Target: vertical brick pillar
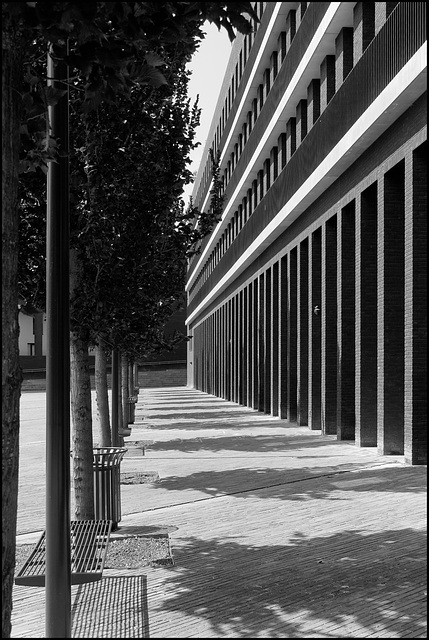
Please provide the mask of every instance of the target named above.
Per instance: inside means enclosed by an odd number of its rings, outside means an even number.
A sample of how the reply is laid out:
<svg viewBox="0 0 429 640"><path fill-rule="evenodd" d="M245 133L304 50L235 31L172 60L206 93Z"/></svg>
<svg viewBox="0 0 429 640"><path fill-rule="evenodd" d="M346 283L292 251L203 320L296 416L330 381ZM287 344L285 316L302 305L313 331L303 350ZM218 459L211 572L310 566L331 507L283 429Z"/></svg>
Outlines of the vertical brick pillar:
<svg viewBox="0 0 429 640"><path fill-rule="evenodd" d="M322 114L335 93L335 56L331 55L327 55L323 60L320 66L320 111Z"/></svg>
<svg viewBox="0 0 429 640"><path fill-rule="evenodd" d="M297 292L297 247L290 251L288 258L287 271L288 288L287 292L288 296L287 317L287 394L286 398L287 406L287 419L294 422L297 418Z"/></svg>
<svg viewBox="0 0 429 640"><path fill-rule="evenodd" d="M288 120L286 128L286 163L288 163L296 149L296 118L293 117Z"/></svg>
<svg viewBox="0 0 429 640"><path fill-rule="evenodd" d="M235 297L235 304L234 327L234 356L235 362L234 366L235 370L234 398L234 402L239 403L240 373L241 349L240 326L240 296L238 292Z"/></svg>
<svg viewBox="0 0 429 640"><path fill-rule="evenodd" d="M356 64L369 44L373 39L375 35L375 2L357 2L354 7L353 12L353 64Z"/></svg>
<svg viewBox="0 0 429 640"><path fill-rule="evenodd" d="M378 422L377 445L379 454L403 454L404 450L404 245L405 169L404 162L400 162L378 181L378 388L377 392Z"/></svg>
<svg viewBox="0 0 429 640"><path fill-rule="evenodd" d="M206 390L206 350L205 337L206 339L205 330L205 324L203 321L200 326L201 326L201 341L202 345L201 354L201 390L205 392Z"/></svg>
<svg viewBox="0 0 429 640"><path fill-rule="evenodd" d="M242 338L241 336L242 348L241 377L242 379L240 404L247 405L248 374L248 289L246 286L242 292L241 308L242 310L242 320L241 324L242 328Z"/></svg>
<svg viewBox="0 0 429 640"><path fill-rule="evenodd" d="M210 364L211 386L211 394L215 395L215 385L216 369L216 365L214 356L215 350L215 315L213 312L210 317L210 326L211 330L210 341Z"/></svg>
<svg viewBox="0 0 429 640"><path fill-rule="evenodd" d="M289 50L294 37L296 32L296 10L291 10L288 14L286 20L286 55Z"/></svg>
<svg viewBox="0 0 429 640"><path fill-rule="evenodd" d="M279 171L278 170L278 148L279 147L275 146L271 148L270 157L270 182L271 184L277 179Z"/></svg>
<svg viewBox="0 0 429 640"><path fill-rule="evenodd" d="M227 375L229 376L229 373L227 374L227 370L229 367L227 356L228 356L228 303L225 303L222 308L223 337L223 357L222 382L223 390L222 397L226 399L227 397Z"/></svg>
<svg viewBox="0 0 429 640"><path fill-rule="evenodd" d="M199 389L199 336L199 332L198 327L195 327L193 331L194 355L194 360L193 358L194 366L194 385L196 389Z"/></svg>
<svg viewBox="0 0 429 640"><path fill-rule="evenodd" d="M223 375L224 371L223 352L224 341L223 340L223 308L222 306L217 310L218 320L218 358L219 362L218 369L218 390L217 394L219 397L223 397Z"/></svg>
<svg viewBox="0 0 429 640"><path fill-rule="evenodd" d="M215 314L213 313L210 318L211 326L211 348L210 352L211 364L211 385L212 389L211 393L215 395L216 368L216 364L214 354L216 353L215 346L215 341L216 337L215 332Z"/></svg>
<svg viewBox="0 0 429 640"><path fill-rule="evenodd" d="M363 192L356 202L356 357L355 364L356 368L355 385L356 417L356 427L355 431L356 445L373 447L377 446L377 293L377 186L375 182Z"/></svg>
<svg viewBox="0 0 429 640"><path fill-rule="evenodd" d="M321 430L321 321L321 229L319 228L312 233L309 239L309 303L308 326L309 336L308 340L309 344L309 351L308 364L309 370L308 381L308 425L311 430Z"/></svg>
<svg viewBox="0 0 429 640"><path fill-rule="evenodd" d="M307 91L307 128L309 132L312 127L320 115L320 79L313 79L308 86Z"/></svg>
<svg viewBox="0 0 429 640"><path fill-rule="evenodd" d="M219 396L219 357L220 353L219 342L218 310L213 313L213 351L212 355L213 361L214 379L213 384L213 393L215 396Z"/></svg>
<svg viewBox="0 0 429 640"><path fill-rule="evenodd" d="M278 39L277 43L278 59L278 67L280 67L284 60L286 55L286 32L282 31L279 36Z"/></svg>
<svg viewBox="0 0 429 640"><path fill-rule="evenodd" d="M252 408L257 409L259 408L259 359L260 355L259 346L259 296L258 278L255 278L253 285L253 344L252 348L253 350L253 369L252 373L253 383L253 387Z"/></svg>
<svg viewBox="0 0 429 640"><path fill-rule="evenodd" d="M257 404L255 408L260 411L264 411L265 403L265 350L266 346L265 341L265 274L261 274L259 277L258 296L258 381Z"/></svg>
<svg viewBox="0 0 429 640"><path fill-rule="evenodd" d="M337 219L335 214L322 227L322 254L321 277L321 316L322 329L321 344L321 404L322 408L321 423L322 433L328 435L336 435L337 431L337 367L338 363L337 348Z"/></svg>
<svg viewBox="0 0 429 640"><path fill-rule="evenodd" d="M242 313L242 293L238 291L236 298L236 367L236 393L235 391L236 398L235 402L240 403L241 393L241 373L242 351L242 329L241 325Z"/></svg>
<svg viewBox="0 0 429 640"><path fill-rule="evenodd" d="M278 168L279 174L286 164L287 161L286 156L286 133L281 133L278 139L277 148L278 146Z"/></svg>
<svg viewBox="0 0 429 640"><path fill-rule="evenodd" d="M297 411L296 420L298 425L303 426L308 424L308 274L308 239L304 239L298 246L297 263Z"/></svg>
<svg viewBox="0 0 429 640"><path fill-rule="evenodd" d="M278 53L277 51L273 51L270 58L270 86L272 86L278 73Z"/></svg>
<svg viewBox="0 0 429 640"><path fill-rule="evenodd" d="M251 282L247 287L247 354L248 352L247 361L247 407L253 407L253 360L254 356L253 351L253 330L254 332L253 323L253 287Z"/></svg>
<svg viewBox="0 0 429 640"><path fill-rule="evenodd" d="M338 91L347 76L353 68L353 28L343 28L340 32L335 40L335 90Z"/></svg>
<svg viewBox="0 0 429 640"><path fill-rule="evenodd" d="M230 369L231 373L230 388L230 400L235 402L236 378L236 297L234 296L230 300L231 308L230 333Z"/></svg>
<svg viewBox="0 0 429 640"><path fill-rule="evenodd" d="M272 294L271 290L272 282L271 268L268 268L265 273L264 314L264 395L263 410L266 414L271 412L271 368L272 338L272 329L271 324L272 318L271 314Z"/></svg>
<svg viewBox="0 0 429 640"><path fill-rule="evenodd" d="M427 142L406 157L405 188L405 359L404 453L406 464L427 464L427 287Z"/></svg>
<svg viewBox="0 0 429 640"><path fill-rule="evenodd" d="M271 403L271 412L273 416L279 416L279 354L280 350L279 339L279 263L275 262L272 268L271 306L270 312L271 326L271 364L270 373Z"/></svg>
<svg viewBox="0 0 429 640"><path fill-rule="evenodd" d="M299 100L296 110L296 145L299 146L307 134L307 100Z"/></svg>
<svg viewBox="0 0 429 640"><path fill-rule="evenodd" d="M355 201L353 200L342 209L338 216L337 255L337 265L338 269L337 290L338 363L337 368L337 440L355 440L355 434Z"/></svg>
<svg viewBox="0 0 429 640"><path fill-rule="evenodd" d="M375 2L375 14L374 18L375 26L375 35L377 35L380 30L384 25L386 21L393 9L400 3L396 2Z"/></svg>
<svg viewBox="0 0 429 640"><path fill-rule="evenodd" d="M198 351L198 328L194 327L192 331L193 339L193 376L194 388L198 389Z"/></svg>
<svg viewBox="0 0 429 640"><path fill-rule="evenodd" d="M227 400L231 400L231 373L232 369L231 348L231 299L226 304L226 348L225 367L226 371L225 374L226 382L225 397Z"/></svg>
<svg viewBox="0 0 429 640"><path fill-rule="evenodd" d="M214 394L214 360L213 356L214 352L214 314L212 313L209 320L210 324L210 339L209 343L210 351L209 349L210 367L210 389L209 393Z"/></svg>
<svg viewBox="0 0 429 640"><path fill-rule="evenodd" d="M288 395L288 371L289 367L288 352L288 306L289 302L288 295L288 256L286 255L280 259L279 270L279 412L278 414L280 419L287 419Z"/></svg>
<svg viewBox="0 0 429 640"><path fill-rule="evenodd" d="M206 330L206 369L207 373L206 388L206 393L212 393L211 388L211 368L212 364L211 351L211 321L209 316L205 322Z"/></svg>
<svg viewBox="0 0 429 640"><path fill-rule="evenodd" d="M228 400L234 401L235 368L234 355L234 346L235 348L234 339L234 329L235 325L234 322L235 306L234 301L234 297L232 297L229 302L229 369L230 373L229 378L229 395Z"/></svg>
<svg viewBox="0 0 429 640"><path fill-rule="evenodd" d="M207 367L206 334L206 323L202 321L201 326L201 336L202 336L201 340L202 344L201 359L201 388L205 393L207 390Z"/></svg>

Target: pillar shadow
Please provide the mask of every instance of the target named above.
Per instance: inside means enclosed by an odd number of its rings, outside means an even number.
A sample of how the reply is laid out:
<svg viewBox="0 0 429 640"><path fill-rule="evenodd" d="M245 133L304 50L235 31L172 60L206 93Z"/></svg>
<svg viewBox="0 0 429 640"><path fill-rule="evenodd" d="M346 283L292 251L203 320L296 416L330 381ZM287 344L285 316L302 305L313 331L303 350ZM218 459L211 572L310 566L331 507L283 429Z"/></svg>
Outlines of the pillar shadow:
<svg viewBox="0 0 429 640"><path fill-rule="evenodd" d="M144 574L139 576L111 577L105 577L97 582L80 585L76 592L72 606L72 637L81 638L149 638L149 621L147 597L147 578Z"/></svg>

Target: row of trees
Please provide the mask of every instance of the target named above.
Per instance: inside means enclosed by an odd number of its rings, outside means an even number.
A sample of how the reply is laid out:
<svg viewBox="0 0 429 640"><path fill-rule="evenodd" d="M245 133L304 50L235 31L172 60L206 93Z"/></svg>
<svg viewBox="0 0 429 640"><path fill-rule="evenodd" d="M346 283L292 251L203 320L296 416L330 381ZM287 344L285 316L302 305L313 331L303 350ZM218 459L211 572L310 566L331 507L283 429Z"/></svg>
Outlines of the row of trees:
<svg viewBox="0 0 429 640"><path fill-rule="evenodd" d="M232 40L236 29L246 33L252 29L248 17L258 20L250 2L205 3L189 2L158 3L116 2L6 2L2 4L2 111L3 115L2 172L3 213L2 218L2 312L3 352L2 383L3 416L2 427L3 585L2 614L2 637L10 637L17 508L20 374L18 354L18 295L43 311L45 292L45 176L48 162L55 161L59 142L50 136L47 108L70 90L71 143L71 240L70 244L72 391L74 457L86 475L78 485L87 489L75 498L78 518L93 517L92 478L92 426L88 358L88 347L95 346L101 363L113 349L119 349L129 362L154 349L169 347L161 330L183 288L187 260L221 212L217 170L218 159L213 157L214 186L210 211L200 213L192 205L186 212L180 198L184 185L190 182L189 153L194 147L200 110L187 99L187 65L204 35L202 27L206 19L227 30ZM46 51L50 45L56 58L70 65L69 86L59 90L46 86Z"/></svg>

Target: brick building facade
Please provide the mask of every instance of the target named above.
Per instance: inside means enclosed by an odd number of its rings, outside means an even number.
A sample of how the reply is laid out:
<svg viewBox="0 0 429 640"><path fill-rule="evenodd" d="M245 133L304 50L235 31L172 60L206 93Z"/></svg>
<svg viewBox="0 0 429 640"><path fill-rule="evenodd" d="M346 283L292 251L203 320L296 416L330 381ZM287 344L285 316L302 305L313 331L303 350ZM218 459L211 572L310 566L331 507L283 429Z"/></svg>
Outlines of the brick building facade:
<svg viewBox="0 0 429 640"><path fill-rule="evenodd" d="M338 438L355 441L357 446L376 447L382 455L403 454L408 464L426 464L426 374L427 110L426 4L418 2L256 2L259 21L251 35L236 37L206 147L193 194L195 205L207 208L211 183L209 148L220 152L224 200L223 218L202 245L202 252L189 263L188 274L188 382L190 386Z"/></svg>

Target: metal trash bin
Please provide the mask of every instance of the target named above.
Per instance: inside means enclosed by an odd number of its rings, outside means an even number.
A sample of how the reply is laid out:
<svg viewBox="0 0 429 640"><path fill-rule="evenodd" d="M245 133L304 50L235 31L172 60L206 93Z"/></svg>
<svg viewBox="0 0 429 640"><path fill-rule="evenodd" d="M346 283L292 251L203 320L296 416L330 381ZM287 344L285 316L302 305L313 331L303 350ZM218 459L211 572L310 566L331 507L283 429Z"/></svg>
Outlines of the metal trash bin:
<svg viewBox="0 0 429 640"><path fill-rule="evenodd" d="M94 498L95 506L95 518L102 520L112 520L112 530L116 530L121 519L120 471L120 464L127 449L125 448L104 447L93 449Z"/></svg>
<svg viewBox="0 0 429 640"><path fill-rule="evenodd" d="M130 424L134 424L135 420L135 408L137 401L137 397L135 396L130 396L128 399L128 423Z"/></svg>

